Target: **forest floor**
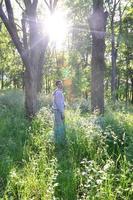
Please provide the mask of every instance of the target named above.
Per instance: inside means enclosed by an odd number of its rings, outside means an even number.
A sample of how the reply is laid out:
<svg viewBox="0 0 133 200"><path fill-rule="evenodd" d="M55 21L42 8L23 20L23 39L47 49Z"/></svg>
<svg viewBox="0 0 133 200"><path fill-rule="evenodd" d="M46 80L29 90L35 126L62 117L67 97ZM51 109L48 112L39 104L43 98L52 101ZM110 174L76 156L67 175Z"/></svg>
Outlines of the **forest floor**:
<svg viewBox="0 0 133 200"><path fill-rule="evenodd" d="M133 115L130 108L130 112L122 106L114 110L109 107L104 116L97 116L96 114L84 113L82 115L79 109L76 110L70 109L66 111L66 117L65 121L66 127L66 144L57 144L55 145L53 137L53 115L48 107L42 107L33 121L30 123L24 118L23 99L22 92L8 91L0 94L0 200L8 199L11 200L119 200L133 200Z"/></svg>

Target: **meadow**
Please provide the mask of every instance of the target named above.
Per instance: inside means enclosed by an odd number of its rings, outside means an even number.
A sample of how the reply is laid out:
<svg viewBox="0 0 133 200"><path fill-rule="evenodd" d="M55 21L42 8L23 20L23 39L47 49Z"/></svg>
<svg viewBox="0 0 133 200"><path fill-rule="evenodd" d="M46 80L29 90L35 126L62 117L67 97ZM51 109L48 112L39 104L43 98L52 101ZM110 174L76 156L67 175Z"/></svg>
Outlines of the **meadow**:
<svg viewBox="0 0 133 200"><path fill-rule="evenodd" d="M133 200L133 114L131 109L126 109L122 106L117 106L117 109L114 109L110 106L107 107L104 116L98 116L97 113L93 114L80 112L82 110L71 107L65 111L66 119L65 118L66 127L66 144L55 144L53 134L53 114L48 106L41 107L36 116L31 123L25 118L24 111L24 100L22 92L13 90L15 91L2 91L0 95L0 200L86 200Z"/></svg>

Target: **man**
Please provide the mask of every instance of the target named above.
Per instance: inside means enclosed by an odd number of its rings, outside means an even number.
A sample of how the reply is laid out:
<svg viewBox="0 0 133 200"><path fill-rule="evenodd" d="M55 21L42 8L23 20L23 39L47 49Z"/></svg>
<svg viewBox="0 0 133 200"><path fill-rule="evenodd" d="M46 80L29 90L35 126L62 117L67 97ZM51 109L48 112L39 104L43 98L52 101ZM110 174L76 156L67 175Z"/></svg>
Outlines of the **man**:
<svg viewBox="0 0 133 200"><path fill-rule="evenodd" d="M64 118L65 120L64 111L65 106L64 101L63 88L63 84L61 80L57 80L56 83L56 87L57 87L53 94L53 107L55 119L54 130L55 128L54 132L55 136L55 142L60 143L64 142L65 140L65 131Z"/></svg>

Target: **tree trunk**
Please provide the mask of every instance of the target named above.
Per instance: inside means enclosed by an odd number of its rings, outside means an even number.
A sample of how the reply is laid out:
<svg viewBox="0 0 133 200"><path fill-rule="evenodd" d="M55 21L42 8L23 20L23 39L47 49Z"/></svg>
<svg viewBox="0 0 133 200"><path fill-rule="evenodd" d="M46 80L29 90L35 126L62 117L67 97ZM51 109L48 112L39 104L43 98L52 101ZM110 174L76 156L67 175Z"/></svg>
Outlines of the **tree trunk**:
<svg viewBox="0 0 133 200"><path fill-rule="evenodd" d="M1 70L1 89L5 88L4 87L4 72L5 71Z"/></svg>
<svg viewBox="0 0 133 200"><path fill-rule="evenodd" d="M93 112L96 108L97 109L102 113L104 112L104 40L102 39L98 39L95 37L93 37L92 57L92 61L91 78L91 107Z"/></svg>
<svg viewBox="0 0 133 200"><path fill-rule="evenodd" d="M92 57L91 62L92 66L91 71L91 107L92 111L98 110L101 113L105 112L104 111L104 68L105 64L104 63L105 43L105 38L106 26L107 16L108 16L107 12L104 12L103 5L103 1L93 0L93 13L91 17L89 22L92 35Z"/></svg>
<svg viewBox="0 0 133 200"><path fill-rule="evenodd" d="M49 40L48 36L46 36L44 40L40 43L40 48L39 46L40 50L40 59L38 65L38 71L37 86L37 92L41 92L43 80L43 76L44 72L43 71L43 67L45 63L44 60L45 62L45 54L46 50Z"/></svg>
<svg viewBox="0 0 133 200"><path fill-rule="evenodd" d="M119 92L120 84L120 74L117 79L117 88ZM119 100L119 93L117 93L116 99Z"/></svg>
<svg viewBox="0 0 133 200"><path fill-rule="evenodd" d="M113 7L111 21L111 32L112 36L111 45L112 48L111 53L112 66L111 81L111 94L113 102L115 103L115 102L117 98L116 89L117 91L117 63L116 65L117 60L118 48L119 48L120 40L122 32L122 15L121 6L121 2L118 0L119 1L115 1ZM114 26L115 22L114 20L117 4L119 4L119 19L120 17L119 26L119 31L117 39L117 44L115 41L115 33Z"/></svg>
<svg viewBox="0 0 133 200"><path fill-rule="evenodd" d="M128 92L129 88L128 81L128 71L125 73L127 73L126 76L126 80L125 93L126 102L126 106L127 106L128 98Z"/></svg>
<svg viewBox="0 0 133 200"><path fill-rule="evenodd" d="M35 114L37 110L37 83L36 72L35 70L29 71L26 68L25 74L25 78L24 76L25 80L25 103L26 113L27 117L32 118Z"/></svg>
<svg viewBox="0 0 133 200"><path fill-rule="evenodd" d="M128 99L129 87L129 82L128 84L129 78L129 63L130 63L129 59L129 55L127 53L126 64L126 80L125 91L126 105L127 106Z"/></svg>
<svg viewBox="0 0 133 200"><path fill-rule="evenodd" d="M111 94L113 102L117 101L116 100L116 87L117 83L116 72L116 54L115 43L114 28L114 22L112 22L111 30L112 34L112 40L111 44L112 48L111 54L112 66L111 81Z"/></svg>
<svg viewBox="0 0 133 200"><path fill-rule="evenodd" d="M131 78L131 102L133 105L133 78Z"/></svg>

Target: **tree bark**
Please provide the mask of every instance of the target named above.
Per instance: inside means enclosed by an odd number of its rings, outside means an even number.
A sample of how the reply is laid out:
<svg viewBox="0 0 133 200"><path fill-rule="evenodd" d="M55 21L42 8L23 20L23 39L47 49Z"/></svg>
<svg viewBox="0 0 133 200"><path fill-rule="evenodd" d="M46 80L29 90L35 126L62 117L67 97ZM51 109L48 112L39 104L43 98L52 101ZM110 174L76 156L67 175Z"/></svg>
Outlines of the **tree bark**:
<svg viewBox="0 0 133 200"><path fill-rule="evenodd" d="M105 65L104 61L105 45L105 39L106 25L108 13L106 12L104 12L103 5L103 1L93 0L93 13L89 20L90 27L92 35L92 57L91 62L92 66L91 71L91 107L92 111L98 110L100 113L104 113L104 71Z"/></svg>
<svg viewBox="0 0 133 200"><path fill-rule="evenodd" d="M30 71L26 68L25 75L24 80L25 78L25 103L26 113L28 118L32 118L35 114L37 110L37 88L36 73L34 70L32 72Z"/></svg>
<svg viewBox="0 0 133 200"><path fill-rule="evenodd" d="M91 105L92 111L96 110L97 108L102 114L104 111L104 41L100 39L100 40L94 37L93 38L92 56L92 62L91 79Z"/></svg>
<svg viewBox="0 0 133 200"><path fill-rule="evenodd" d="M117 89L119 92L120 84L120 75L118 75L117 80ZM119 99L119 93L117 93L116 98L118 101Z"/></svg>
<svg viewBox="0 0 133 200"><path fill-rule="evenodd" d="M116 57L117 59L115 44L114 28L114 20L112 19L111 25L111 29L112 39L111 44L112 48L111 53L112 66L111 79L111 94L113 102L115 102L116 98L116 91L117 79L116 64Z"/></svg>
<svg viewBox="0 0 133 200"><path fill-rule="evenodd" d="M4 87L4 70L2 68L1 73L1 89L5 88Z"/></svg>
<svg viewBox="0 0 133 200"><path fill-rule="evenodd" d="M126 78L125 91L125 96L126 100L124 101L126 101L126 105L127 107L128 97L128 92L129 88L128 81L128 71L126 72L127 74L126 73Z"/></svg>
<svg viewBox="0 0 133 200"><path fill-rule="evenodd" d="M131 78L131 104L133 104L133 78Z"/></svg>
<svg viewBox="0 0 133 200"><path fill-rule="evenodd" d="M113 102L115 103L115 102L117 98L117 93L116 95L117 87L117 82L118 84L117 77L117 60L118 50L120 43L121 36L122 32L122 18L121 1L119 0L115 0L113 4L113 8L111 12L111 7L110 9L111 17L111 33L112 37L111 44L111 60L112 64L111 79L111 94ZM114 18L116 13L116 9L118 4L119 4L119 20L120 18L119 25L119 31L117 39L115 41L115 32L114 28L115 24ZM109 6L110 7L110 4Z"/></svg>

